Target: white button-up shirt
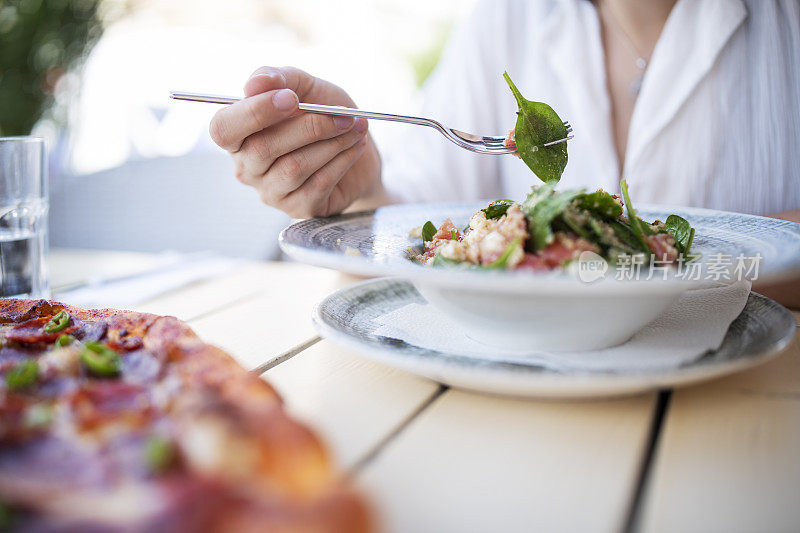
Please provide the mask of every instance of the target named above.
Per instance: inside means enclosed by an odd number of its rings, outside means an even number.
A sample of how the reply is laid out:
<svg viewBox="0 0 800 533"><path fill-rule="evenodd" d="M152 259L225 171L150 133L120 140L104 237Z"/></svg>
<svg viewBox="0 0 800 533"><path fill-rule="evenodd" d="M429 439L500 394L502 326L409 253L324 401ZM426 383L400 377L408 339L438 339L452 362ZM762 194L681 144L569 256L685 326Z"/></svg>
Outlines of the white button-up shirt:
<svg viewBox="0 0 800 533"><path fill-rule="evenodd" d="M503 134L516 123L516 102L501 76L506 69L526 99L549 103L574 128L575 138L568 144L569 160L559 188L588 187L617 191L620 178L628 180L634 202L705 207L760 214L800 209L800 2L796 0L679 0L669 16L649 62L631 120L624 168L620 169L615 152L599 19L594 5L587 0L487 0L479 3L470 18L458 26L437 68L426 85L421 113L458 129L484 135ZM406 201L437 201L506 198L521 200L539 179L517 157L477 155L456 147L432 130L408 126L397 141L385 147L384 183L395 196Z"/></svg>

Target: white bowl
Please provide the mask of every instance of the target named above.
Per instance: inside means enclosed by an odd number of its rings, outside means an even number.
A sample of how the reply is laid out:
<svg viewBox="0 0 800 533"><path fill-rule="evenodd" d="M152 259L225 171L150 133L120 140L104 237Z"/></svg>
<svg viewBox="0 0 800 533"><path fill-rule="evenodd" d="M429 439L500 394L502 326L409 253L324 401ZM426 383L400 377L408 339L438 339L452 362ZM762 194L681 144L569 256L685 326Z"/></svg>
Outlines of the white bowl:
<svg viewBox="0 0 800 533"><path fill-rule="evenodd" d="M460 289L415 281L414 286L427 301L462 324L469 337L488 345L520 350L559 351L579 351L600 349L623 343L672 305L688 287L682 283L649 287L637 293L630 292L619 294L601 292L562 294L488 294L480 290Z"/></svg>
<svg viewBox="0 0 800 533"><path fill-rule="evenodd" d="M634 281L617 279L614 272L589 283L573 272L557 271L545 273L509 271L493 271L421 266L410 260L414 246L419 248L420 240L409 237L409 231L429 220L438 225L449 217L459 228L466 224L473 213L487 204L474 202L465 204L423 204L392 206L372 211L296 222L281 233L280 245L287 254L298 261L366 276L396 276L410 280L427 301L463 324L475 340L506 348L535 348L549 351L598 349L622 343L668 308L689 287L725 279L706 279L708 268L701 279L682 279L671 272L664 278L659 275ZM668 214L675 213L687 219L696 229L693 250L702 254L698 264L706 268L720 254L730 258L760 256L757 278L777 280L800 275L800 224L769 218L701 209L644 206L637 209L643 218L664 220ZM734 263L728 267L728 276L733 275Z"/></svg>

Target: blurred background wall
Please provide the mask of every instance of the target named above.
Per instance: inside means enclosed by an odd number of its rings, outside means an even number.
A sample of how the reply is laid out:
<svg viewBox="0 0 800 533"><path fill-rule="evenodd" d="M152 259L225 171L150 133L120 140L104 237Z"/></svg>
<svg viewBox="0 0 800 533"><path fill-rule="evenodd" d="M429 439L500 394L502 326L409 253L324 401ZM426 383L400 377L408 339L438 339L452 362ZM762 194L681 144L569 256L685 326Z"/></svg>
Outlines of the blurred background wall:
<svg viewBox="0 0 800 533"><path fill-rule="evenodd" d="M192 251L210 249L230 255L258 258L277 257L276 235L289 221L280 213L259 203L255 193L234 180L230 159L209 140L207 127L216 105L169 101L168 92L173 89L237 95L251 72L260 65L293 65L343 86L363 108L401 113L412 112L418 88L435 65L452 24L471 9L473 0L439 0L432 2L400 0L111 0L0 0L0 45L4 38L18 44L17 59L0 54L0 103L21 107L28 94L39 92L44 109L32 132L47 137L51 150L51 246L157 251L164 250ZM374 122L370 125L379 144L391 142L392 130L401 126ZM6 135L9 122L0 112L0 130ZM28 71L28 83L13 80ZM32 109L21 109L20 114L34 115Z"/></svg>

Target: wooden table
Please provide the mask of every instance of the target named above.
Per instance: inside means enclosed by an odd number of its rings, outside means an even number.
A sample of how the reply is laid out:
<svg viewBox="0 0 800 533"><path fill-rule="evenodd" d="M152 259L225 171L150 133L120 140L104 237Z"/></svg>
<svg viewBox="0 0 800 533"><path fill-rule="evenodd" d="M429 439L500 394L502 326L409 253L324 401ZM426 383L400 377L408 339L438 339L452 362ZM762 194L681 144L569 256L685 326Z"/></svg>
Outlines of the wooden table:
<svg viewBox="0 0 800 533"><path fill-rule="evenodd" d="M339 273L291 263L248 263L225 275L176 290L136 306L137 310L179 316L208 341L220 345L250 369L259 372L283 394L289 411L322 434L340 463L374 503L386 532L670 531L727 532L800 531L800 344L797 337L783 355L757 369L697 386L613 400L572 402L536 401L486 396L457 390L361 358L317 336L309 320L314 305L328 293L356 281ZM121 275L149 268L154 257L144 254L60 250L51 252L51 274L54 290L99 275Z"/></svg>

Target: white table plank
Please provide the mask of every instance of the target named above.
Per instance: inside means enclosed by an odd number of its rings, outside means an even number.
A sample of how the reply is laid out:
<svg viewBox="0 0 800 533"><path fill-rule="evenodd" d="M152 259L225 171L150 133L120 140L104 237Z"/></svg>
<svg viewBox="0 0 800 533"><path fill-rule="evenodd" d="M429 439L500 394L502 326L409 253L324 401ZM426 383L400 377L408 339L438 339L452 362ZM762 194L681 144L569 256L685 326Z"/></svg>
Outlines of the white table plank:
<svg viewBox="0 0 800 533"><path fill-rule="evenodd" d="M254 368L277 357L282 353L316 336L311 320L313 310L317 303L330 293L356 280L334 271L292 263L273 263L264 265L257 294L252 298L231 305L218 311L189 322L193 329L206 341L219 346L227 351L247 368Z"/></svg>
<svg viewBox="0 0 800 533"><path fill-rule="evenodd" d="M718 391L710 393L699 387L674 394L658 450L644 509L642 527L644 532L800 532L800 398Z"/></svg>
<svg viewBox="0 0 800 533"><path fill-rule="evenodd" d="M371 463L367 465L359 477L382 511L385 529L390 532L427 531L447 532L618 531L624 525L647 440L655 399L654 395L599 402L548 402L505 399L451 390L434 402Z"/></svg>
<svg viewBox="0 0 800 533"><path fill-rule="evenodd" d="M186 321L190 320L249 298L253 298L267 291L274 282L274 278L290 266L286 264L274 263L246 263L234 271L219 277L202 281L168 292L141 304L134 306L134 310L163 315L172 315Z"/></svg>
<svg viewBox="0 0 800 533"><path fill-rule="evenodd" d="M297 418L306 422L317 431L329 445L340 465L348 469L368 454L385 436L389 434L439 389L438 385L430 381L362 359L324 340L265 373L264 377L274 386L285 400L288 411Z"/></svg>
<svg viewBox="0 0 800 533"><path fill-rule="evenodd" d="M641 525L646 532L675 531L729 532L744 531L800 531L800 339L796 336L790 348L779 358L759 368L713 382L675 391L669 407L645 496Z"/></svg>

